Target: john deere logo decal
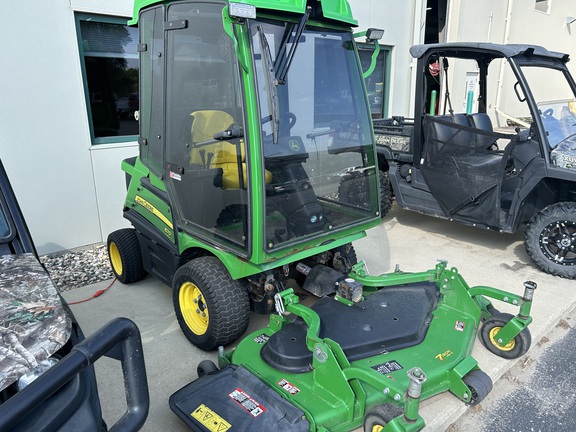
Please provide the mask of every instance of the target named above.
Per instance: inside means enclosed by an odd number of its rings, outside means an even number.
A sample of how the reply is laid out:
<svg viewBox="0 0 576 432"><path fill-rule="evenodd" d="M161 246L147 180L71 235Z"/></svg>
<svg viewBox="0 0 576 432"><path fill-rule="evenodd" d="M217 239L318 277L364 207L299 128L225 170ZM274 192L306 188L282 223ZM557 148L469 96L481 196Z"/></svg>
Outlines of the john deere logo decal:
<svg viewBox="0 0 576 432"><path fill-rule="evenodd" d="M300 145L298 141L296 140L289 140L288 144L291 151L295 152L300 151Z"/></svg>

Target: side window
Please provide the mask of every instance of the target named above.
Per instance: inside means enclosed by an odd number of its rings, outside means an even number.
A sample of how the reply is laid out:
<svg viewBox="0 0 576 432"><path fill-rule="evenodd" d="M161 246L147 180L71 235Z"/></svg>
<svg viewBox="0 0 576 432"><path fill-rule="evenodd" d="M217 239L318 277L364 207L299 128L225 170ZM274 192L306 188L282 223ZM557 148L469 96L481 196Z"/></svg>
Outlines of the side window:
<svg viewBox="0 0 576 432"><path fill-rule="evenodd" d="M163 124L164 52L164 10L161 6L142 12L139 21L141 58L140 81L141 85L140 98L140 134L139 143L141 160L151 171L160 176L162 172L164 139Z"/></svg>
<svg viewBox="0 0 576 432"><path fill-rule="evenodd" d="M138 133L138 125L133 113L139 109L138 76L137 29L128 27L125 19L109 17L79 14L76 17L80 56L82 65L90 126L93 144L116 142L135 141Z"/></svg>
<svg viewBox="0 0 576 432"><path fill-rule="evenodd" d="M535 10L549 14L550 12L551 4L552 0L535 0Z"/></svg>
<svg viewBox="0 0 576 432"><path fill-rule="evenodd" d="M365 79L365 83L369 101L372 118L378 119L387 117L387 97L388 90L387 85L389 77L389 62L390 50L381 46L380 54L378 54L376 66L372 74ZM369 68L374 48L374 44L358 44L359 53L362 69L364 72Z"/></svg>

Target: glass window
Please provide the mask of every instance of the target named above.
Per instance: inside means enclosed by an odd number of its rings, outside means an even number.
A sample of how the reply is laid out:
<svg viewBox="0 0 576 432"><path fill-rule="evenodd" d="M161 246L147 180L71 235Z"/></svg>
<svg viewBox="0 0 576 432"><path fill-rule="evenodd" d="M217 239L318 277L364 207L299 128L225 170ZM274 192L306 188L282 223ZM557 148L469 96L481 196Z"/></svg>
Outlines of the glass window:
<svg viewBox="0 0 576 432"><path fill-rule="evenodd" d="M138 125L133 113L139 109L138 76L138 38L137 29L126 26L126 19L97 16L78 15L77 19L80 53L82 62L90 125L94 144L112 142L135 140L138 133Z"/></svg>
<svg viewBox="0 0 576 432"><path fill-rule="evenodd" d="M0 203L0 242L2 242L2 240L6 239L10 236L11 232L11 230L8 222Z"/></svg>
<svg viewBox="0 0 576 432"><path fill-rule="evenodd" d="M367 90L372 118L384 118L387 116L385 99L387 94L386 81L387 83L389 50L380 47L381 49L377 57L375 69L372 74L365 79L366 90ZM363 72L369 69L372 59L372 55L374 51L374 44L358 44L359 54Z"/></svg>
<svg viewBox="0 0 576 432"><path fill-rule="evenodd" d="M535 10L540 11L546 13L550 13L551 1L552 0L535 0Z"/></svg>

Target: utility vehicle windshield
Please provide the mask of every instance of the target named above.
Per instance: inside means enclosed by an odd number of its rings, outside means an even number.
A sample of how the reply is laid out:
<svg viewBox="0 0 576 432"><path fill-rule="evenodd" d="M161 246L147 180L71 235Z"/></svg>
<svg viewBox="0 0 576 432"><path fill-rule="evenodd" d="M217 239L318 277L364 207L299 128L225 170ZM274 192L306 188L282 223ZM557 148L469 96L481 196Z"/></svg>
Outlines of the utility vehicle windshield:
<svg viewBox="0 0 576 432"><path fill-rule="evenodd" d="M252 21L250 27L260 109L262 150L265 157L266 183L266 240L268 248L306 236L352 224L374 216L378 210L376 181L369 114L363 90L361 73L353 47L351 33L305 26L296 44L296 36L303 21L291 23L266 21Z"/></svg>
<svg viewBox="0 0 576 432"><path fill-rule="evenodd" d="M541 118L546 132L550 151L550 162L559 167L571 169L576 169L576 95L565 75L562 71L556 69L540 67L523 67L522 70L531 88L538 110L538 114Z"/></svg>

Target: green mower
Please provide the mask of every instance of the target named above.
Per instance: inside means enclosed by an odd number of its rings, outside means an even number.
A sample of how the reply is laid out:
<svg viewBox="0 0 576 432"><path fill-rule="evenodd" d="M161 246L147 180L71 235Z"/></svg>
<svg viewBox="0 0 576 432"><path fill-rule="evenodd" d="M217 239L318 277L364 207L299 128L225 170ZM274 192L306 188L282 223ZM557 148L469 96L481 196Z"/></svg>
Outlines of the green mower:
<svg viewBox="0 0 576 432"><path fill-rule="evenodd" d="M137 0L132 23L139 26L140 75L139 156L122 161L127 180L127 194L123 215L135 227L112 232L107 239L111 266L118 280L126 284L140 280L148 273L172 287L176 316L187 339L205 351L236 341L247 329L251 310L265 315L274 311L274 297L290 278L302 282L306 277L296 269L299 263L312 267L321 263L346 275L357 261L352 242L365 236L365 230L380 223L376 156L370 114L352 27L356 25L346 1L301 1L179 1L169 2ZM376 39L384 33L374 29L357 35L376 45L370 73L379 50ZM361 199L353 204L339 197L342 185ZM315 285L313 293L318 296L334 294L337 287Z"/></svg>

